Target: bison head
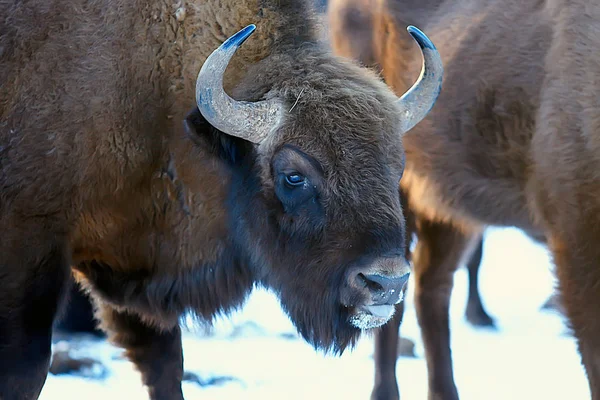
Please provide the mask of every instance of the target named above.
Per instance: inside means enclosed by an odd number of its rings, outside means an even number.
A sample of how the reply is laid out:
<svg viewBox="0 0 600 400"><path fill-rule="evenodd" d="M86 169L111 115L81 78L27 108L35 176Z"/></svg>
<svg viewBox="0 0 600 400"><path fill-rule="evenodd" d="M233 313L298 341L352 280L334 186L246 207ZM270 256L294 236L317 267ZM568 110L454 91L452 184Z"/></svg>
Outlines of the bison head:
<svg viewBox="0 0 600 400"><path fill-rule="evenodd" d="M400 100L372 73L332 55L316 42L276 49L269 57L250 68L244 80L236 87L233 100L223 89L223 75L234 52L255 28L252 24L225 41L204 63L197 80L196 96L198 109L187 118L188 131L197 131L196 124L209 122L218 137L215 141L232 169L228 207L230 230L235 248L240 253L258 281L277 292L283 306L305 339L318 348L340 353L357 339L362 330L381 326L391 318L409 275L409 265L405 258L405 225L399 197L399 183L404 167L402 135L424 117L432 107L440 90L442 70L441 62L433 44L416 27L408 29L421 47L424 57L423 71L417 82Z"/></svg>

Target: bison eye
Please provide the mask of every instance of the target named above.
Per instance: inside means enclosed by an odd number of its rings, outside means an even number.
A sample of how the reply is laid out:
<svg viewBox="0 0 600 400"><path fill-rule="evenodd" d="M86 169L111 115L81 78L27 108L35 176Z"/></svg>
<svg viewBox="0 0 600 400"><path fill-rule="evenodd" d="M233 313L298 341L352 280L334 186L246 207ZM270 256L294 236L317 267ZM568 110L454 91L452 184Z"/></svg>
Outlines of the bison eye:
<svg viewBox="0 0 600 400"><path fill-rule="evenodd" d="M305 177L301 175L296 173L291 173L293 174L286 175L285 178L286 184L292 187L295 187L303 185L306 179Z"/></svg>

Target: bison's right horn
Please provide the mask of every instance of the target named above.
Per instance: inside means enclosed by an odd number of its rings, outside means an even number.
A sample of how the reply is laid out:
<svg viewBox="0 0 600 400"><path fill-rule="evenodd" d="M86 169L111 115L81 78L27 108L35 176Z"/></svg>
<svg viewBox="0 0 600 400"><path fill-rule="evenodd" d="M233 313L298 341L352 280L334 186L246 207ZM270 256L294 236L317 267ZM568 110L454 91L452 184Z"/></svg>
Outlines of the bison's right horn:
<svg viewBox="0 0 600 400"><path fill-rule="evenodd" d="M421 31L417 28L413 26L408 26L407 30L419 45L423 56L423 63L420 76L417 81L397 102L401 108L401 115L402 133L406 132L412 128L424 118L432 108L438 97L442 87L443 69L441 58L436 48L429 38Z"/></svg>
<svg viewBox="0 0 600 400"><path fill-rule="evenodd" d="M259 143L268 136L271 131L277 127L281 118L283 108L281 103L275 99L256 102L237 101L228 96L223 89L223 75L231 58L240 45L252 34L256 27L252 23L229 38L206 59L198 75L196 85L196 99L199 110L209 123L218 129L227 134L245 139L255 143Z"/></svg>

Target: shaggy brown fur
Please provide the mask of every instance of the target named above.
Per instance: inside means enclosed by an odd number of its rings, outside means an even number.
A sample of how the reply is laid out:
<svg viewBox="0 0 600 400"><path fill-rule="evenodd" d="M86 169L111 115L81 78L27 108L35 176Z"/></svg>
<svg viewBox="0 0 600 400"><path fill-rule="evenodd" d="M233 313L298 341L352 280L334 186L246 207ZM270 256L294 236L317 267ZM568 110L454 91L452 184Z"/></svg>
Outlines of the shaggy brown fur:
<svg viewBox="0 0 600 400"><path fill-rule="evenodd" d="M394 280L398 294L408 275L404 252L404 221L398 195L398 182L404 169L396 96L372 74L334 56L317 42L311 14L302 2L289 0L205 1L113 0L37 1L19 2L0 0L0 224L3 232L0 249L0 399L36 399L45 381L50 353L51 327L67 288L72 265L78 280L92 292L104 328L138 366L153 398L181 399L182 358L179 317L188 308L205 320L240 306L255 284L273 288L303 336L319 350L343 352L372 321L368 318L351 322L361 306L373 305L382 288L368 276ZM221 42L249 23L257 24L257 32L239 49L226 73L226 87L234 98L252 101L276 97L286 104L286 117L271 138L257 146L221 132L208 124L194 105L195 79L203 61ZM305 176L306 185L294 190L285 183L286 175L295 171Z"/></svg>
<svg viewBox="0 0 600 400"><path fill-rule="evenodd" d="M593 400L600 399L600 322L597 316L600 249L597 244L600 240L600 155L599 58L600 34L592 28L600 18L600 5L584 1L546 0L491 1L333 0L329 7L331 37L334 48L338 53L379 69L386 82L399 93L404 91L418 72L420 60L414 57L413 45L401 35L407 24L413 24L425 30L439 49L445 65L444 89L435 107L425 120L405 136L406 171L400 185L408 194L411 209L416 215L417 246L414 259L416 305L427 357L430 399L457 399L458 395L453 379L448 326L448 308L453 272L485 225L516 226L535 238L547 240L556 264L562 302L576 336L588 376ZM379 372L372 398L389 399L399 398L393 363L389 363ZM399 321L394 320L382 330L397 329Z"/></svg>

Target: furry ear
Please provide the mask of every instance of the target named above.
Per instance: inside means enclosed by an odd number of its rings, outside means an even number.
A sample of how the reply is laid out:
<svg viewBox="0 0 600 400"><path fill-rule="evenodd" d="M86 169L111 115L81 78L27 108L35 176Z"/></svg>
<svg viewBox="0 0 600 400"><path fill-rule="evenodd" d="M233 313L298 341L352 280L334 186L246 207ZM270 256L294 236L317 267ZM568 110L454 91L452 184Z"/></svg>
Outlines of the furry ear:
<svg viewBox="0 0 600 400"><path fill-rule="evenodd" d="M184 120L184 128L185 132L197 145L208 146L211 152L232 166L240 166L247 155L253 151L253 147L252 143L234 136L222 132L210 124L202 115L196 106L186 116Z"/></svg>

